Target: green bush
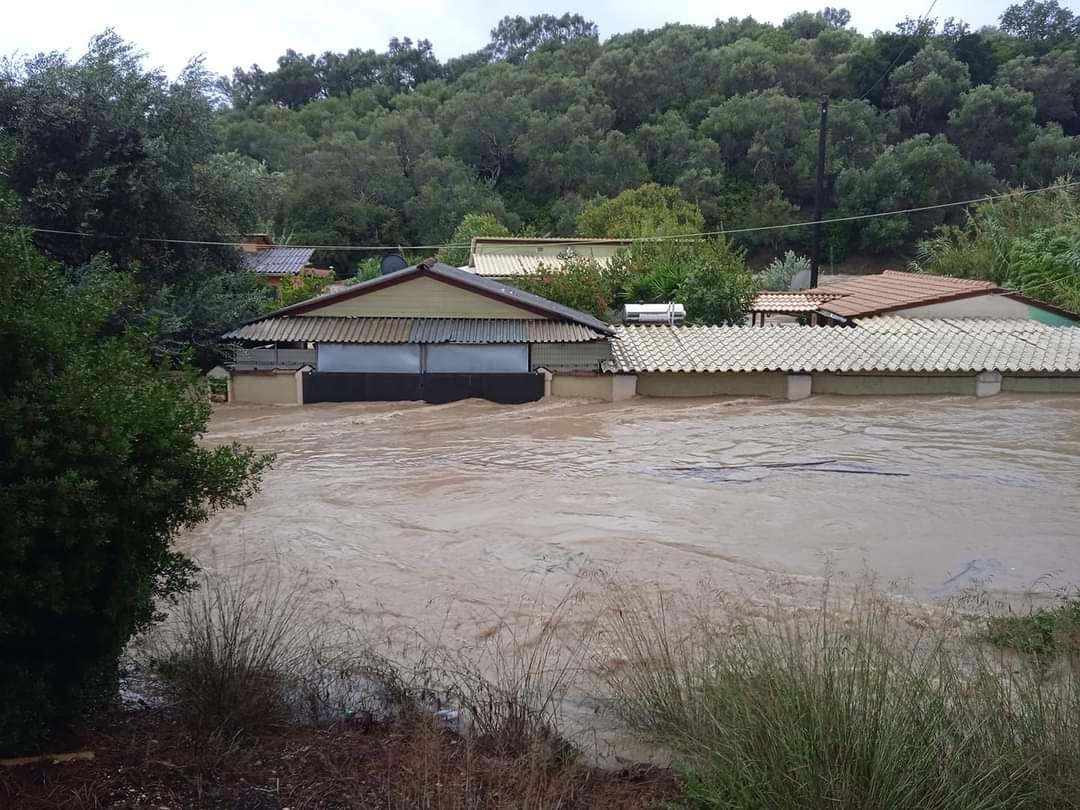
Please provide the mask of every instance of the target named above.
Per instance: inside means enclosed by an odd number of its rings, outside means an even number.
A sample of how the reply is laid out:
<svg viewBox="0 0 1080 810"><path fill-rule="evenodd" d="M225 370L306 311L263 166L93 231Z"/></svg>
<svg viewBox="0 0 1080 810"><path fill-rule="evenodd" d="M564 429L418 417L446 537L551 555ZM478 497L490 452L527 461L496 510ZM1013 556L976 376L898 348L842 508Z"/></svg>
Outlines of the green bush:
<svg viewBox="0 0 1080 810"><path fill-rule="evenodd" d="M1049 677L1046 668L999 658L946 621L937 626L932 616L906 614L895 604L874 595L857 597L851 605L826 597L818 609L755 611L753 619L738 615L687 618L668 601L655 604L634 593L620 596L604 627L611 653L628 664L608 671L614 710L650 740L668 746L675 754L685 792L693 807L774 810L953 810L957 808L1080 808L1080 673L1070 666Z"/></svg>
<svg viewBox="0 0 1080 810"><path fill-rule="evenodd" d="M810 259L800 256L789 250L781 257L775 258L762 272L758 277L759 286L764 290L781 291L790 290L792 281L802 271L810 272L811 266Z"/></svg>
<svg viewBox="0 0 1080 810"><path fill-rule="evenodd" d="M603 319L608 318L619 282L614 275L592 259L571 258L550 267L543 267L537 272L515 278L513 285L523 290Z"/></svg>
<svg viewBox="0 0 1080 810"><path fill-rule="evenodd" d="M0 752L25 752L108 697L116 681L118 657L131 636L157 619L156 601L189 588L193 564L170 544L180 530L203 521L213 508L242 504L253 493L268 459L236 446L203 447L198 440L209 419L210 403L195 373L162 369L150 359L151 337L132 333L102 336L112 317L131 292L114 278L74 289L36 253L23 234L0 234L0 347L6 360L0 372L0 565L5 577L0 593Z"/></svg>

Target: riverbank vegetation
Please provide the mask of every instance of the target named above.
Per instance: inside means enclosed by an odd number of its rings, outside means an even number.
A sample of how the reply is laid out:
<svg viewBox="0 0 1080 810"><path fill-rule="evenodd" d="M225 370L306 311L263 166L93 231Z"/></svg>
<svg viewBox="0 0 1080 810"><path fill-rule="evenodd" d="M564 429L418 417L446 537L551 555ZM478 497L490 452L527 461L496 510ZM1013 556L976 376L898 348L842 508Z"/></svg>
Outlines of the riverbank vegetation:
<svg viewBox="0 0 1080 810"><path fill-rule="evenodd" d="M1000 619L948 608L929 609L873 592L823 591L816 605L782 600L752 605L736 594L662 596L644 586L604 581L588 597L578 591L520 623L501 622L458 647L418 639L406 648L312 623L308 591L240 573L237 578L204 577L200 589L177 598L170 620L135 649L146 678L137 683L153 706L105 717L108 731L90 732L86 744L106 742L100 762L68 764L27 780L25 772L0 772L0 795L32 807L93 807L107 797L138 793L156 803L225 808L260 797L267 807L606 807L759 808L1067 808L1080 806L1080 688L1075 645L1040 650L1040 658L1001 651ZM672 764L597 769L588 763L598 752L595 734L564 711L575 700L618 720L657 752L669 752ZM599 599L601 610L582 621L587 599Z"/></svg>

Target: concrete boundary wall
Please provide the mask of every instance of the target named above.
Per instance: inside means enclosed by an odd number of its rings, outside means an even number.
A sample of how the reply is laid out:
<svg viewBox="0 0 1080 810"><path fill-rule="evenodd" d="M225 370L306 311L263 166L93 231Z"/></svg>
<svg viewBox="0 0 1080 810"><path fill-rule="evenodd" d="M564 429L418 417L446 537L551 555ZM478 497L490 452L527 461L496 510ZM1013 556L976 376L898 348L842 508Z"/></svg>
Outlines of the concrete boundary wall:
<svg viewBox="0 0 1080 810"><path fill-rule="evenodd" d="M787 398L787 373L718 372L714 373L682 372L654 372L637 374L637 393L642 396L659 397L716 397L721 396Z"/></svg>
<svg viewBox="0 0 1080 810"><path fill-rule="evenodd" d="M298 400L297 370L275 370L273 371L233 371L230 382L230 401L241 403L270 404L297 404L303 400Z"/></svg>
<svg viewBox="0 0 1080 810"><path fill-rule="evenodd" d="M976 375L875 375L824 373L815 373L813 377L812 390L814 394L824 394L848 396L946 395L957 395L974 396L976 392Z"/></svg>
<svg viewBox="0 0 1080 810"><path fill-rule="evenodd" d="M610 402L632 398L637 393L638 379L635 375L619 374L600 374L590 375L553 373L550 379L550 394L557 397L598 399Z"/></svg>
<svg viewBox="0 0 1080 810"><path fill-rule="evenodd" d="M1048 376L1044 377L1030 376L1004 376L1002 380L1002 391L1008 392L1048 394L1080 394L1080 377Z"/></svg>

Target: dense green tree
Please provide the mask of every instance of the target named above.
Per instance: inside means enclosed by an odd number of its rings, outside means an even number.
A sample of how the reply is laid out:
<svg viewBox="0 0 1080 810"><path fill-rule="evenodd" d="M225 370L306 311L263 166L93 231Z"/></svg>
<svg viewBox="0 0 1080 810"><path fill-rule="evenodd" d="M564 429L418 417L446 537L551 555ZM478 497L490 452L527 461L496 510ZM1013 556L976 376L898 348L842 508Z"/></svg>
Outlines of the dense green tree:
<svg viewBox="0 0 1080 810"><path fill-rule="evenodd" d="M986 164L973 165L941 135L932 136L921 134L890 148L867 169L850 169L840 174L837 191L847 213L890 211L937 205L957 200L974 198L992 190L993 176ZM945 209L866 220L857 226L860 248L873 253L888 253L901 247L913 234L943 222L951 210Z"/></svg>
<svg viewBox="0 0 1080 810"><path fill-rule="evenodd" d="M1080 18L1066 7L1062 7L1056 0L1026 0L1021 4L1010 5L1001 16L1001 29L1032 45L1050 47L1073 44L1080 35Z"/></svg>
<svg viewBox="0 0 1080 810"><path fill-rule="evenodd" d="M623 192L612 199L596 201L584 209L578 218L577 229L579 235L595 237L630 238L677 235L701 232L704 226L704 218L696 206L684 200L677 189L650 183Z"/></svg>
<svg viewBox="0 0 1080 810"><path fill-rule="evenodd" d="M136 275L140 297L128 319L161 325L159 351L179 348L174 335L186 335L204 348L210 331L222 325L216 316L200 323L197 318L225 312L242 319L258 314L265 300L258 279L243 272L239 253L234 249L169 241L213 242L235 240L238 234L262 227L271 220L284 180L256 160L238 155L222 155L215 135L214 80L198 62L192 63L171 82L159 71L146 71L135 48L110 31L94 39L87 53L75 62L55 53L9 63L0 80L0 131L10 133L10 158L4 171L11 189L19 195L22 222L39 228L82 233L87 236L40 233L37 241L50 255L64 261L77 276L96 254L107 253L120 268ZM216 361L213 352L200 349L197 360L207 364ZM215 297L193 306L184 297L196 294Z"/></svg>
<svg viewBox="0 0 1080 810"><path fill-rule="evenodd" d="M505 16L492 30L488 52L492 60L520 63L530 54L541 48L564 44L574 39L582 38L596 40L598 36L597 25L579 15L566 13L561 18L548 14L537 15L529 18Z"/></svg>
<svg viewBox="0 0 1080 810"><path fill-rule="evenodd" d="M1080 177L1080 136L1066 136L1059 124L1053 123L1039 129L1029 146L1026 155L1021 163L1019 179L1022 183L1032 188L1046 187L1061 177Z"/></svg>
<svg viewBox="0 0 1080 810"><path fill-rule="evenodd" d="M178 531L202 522L212 509L245 503L268 460L234 446L204 447L199 440L210 414L209 399L193 375L174 373L151 362L148 335L132 332L106 337L124 301L137 293L131 279L106 272L75 287L37 254L24 233L0 232L0 341L6 361L0 375L0 508L5 516L0 528L0 561L6 577L0 593L0 752L25 754L108 698L115 689L120 653L133 635L157 619L157 601L189 587L193 564L172 546Z"/></svg>
<svg viewBox="0 0 1080 810"><path fill-rule="evenodd" d="M470 253L469 245L475 237L488 237L511 236L511 231L490 213L479 214L475 213L468 213L462 219L460 223L455 229L450 239L452 246L443 247L438 253L437 257L439 261L456 266L463 266L469 261Z"/></svg>
<svg viewBox="0 0 1080 810"><path fill-rule="evenodd" d="M1076 130L1076 122L1080 115L1080 59L1076 53L1058 50L1040 57L1022 56L1013 59L1000 67L996 82L1032 93L1036 111L1036 120L1040 123L1054 121Z"/></svg>
<svg viewBox="0 0 1080 810"><path fill-rule="evenodd" d="M995 87L983 85L963 94L958 108L949 115L949 135L964 155L973 160L989 161L999 177L1007 180L1017 180L1020 162L1029 144L1036 134L1034 124L1035 111L1032 94L1006 85Z"/></svg>
<svg viewBox="0 0 1080 810"><path fill-rule="evenodd" d="M970 88L970 76L966 65L935 45L927 45L913 59L895 70L891 75L890 88L899 103L906 106L912 124L911 131L936 133L944 131L949 111L955 108L961 95Z"/></svg>

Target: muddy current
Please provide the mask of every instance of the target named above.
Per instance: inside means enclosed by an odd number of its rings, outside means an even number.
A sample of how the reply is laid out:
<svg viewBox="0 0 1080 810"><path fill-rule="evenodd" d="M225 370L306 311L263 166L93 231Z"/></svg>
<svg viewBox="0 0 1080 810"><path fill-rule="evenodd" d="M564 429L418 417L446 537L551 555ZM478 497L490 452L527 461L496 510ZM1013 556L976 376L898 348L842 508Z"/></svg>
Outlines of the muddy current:
<svg viewBox="0 0 1080 810"><path fill-rule="evenodd" d="M366 403L285 408L231 405L217 408L207 440L213 443L237 441L278 455L249 507L222 512L182 539L181 546L211 571L258 563L305 582L330 612L376 620L384 627L430 626L450 615L479 624L526 609L538 592L557 593L591 570L674 591L705 580L752 596L767 596L781 577L789 581L866 580L927 602L947 601L974 587L1013 602L1031 592L1080 584L1080 398L999 397L980 401L965 398L813 399L799 403L736 401L633 401L614 405L563 400L509 408L475 400L445 405Z"/></svg>

